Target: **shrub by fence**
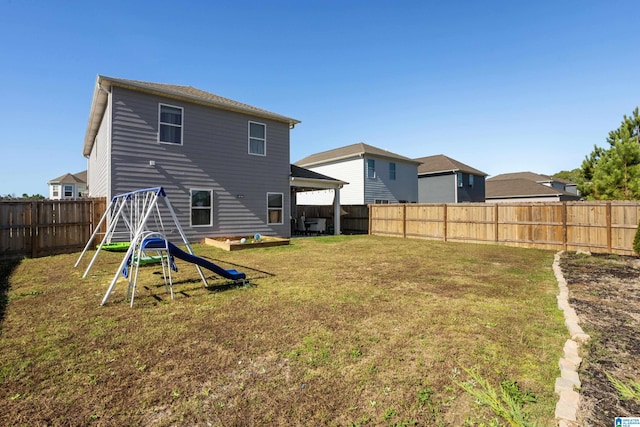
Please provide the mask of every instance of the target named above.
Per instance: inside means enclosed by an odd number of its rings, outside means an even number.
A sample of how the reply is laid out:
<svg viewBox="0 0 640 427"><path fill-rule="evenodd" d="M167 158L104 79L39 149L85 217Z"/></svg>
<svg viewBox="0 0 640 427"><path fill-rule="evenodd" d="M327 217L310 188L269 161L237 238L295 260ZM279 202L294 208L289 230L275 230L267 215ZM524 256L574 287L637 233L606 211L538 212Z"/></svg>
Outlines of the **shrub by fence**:
<svg viewBox="0 0 640 427"><path fill-rule="evenodd" d="M640 202L614 201L586 202L514 203L423 204L369 205L369 234L463 242L491 243L556 250L579 250L626 255L633 255L633 242L640 216Z"/></svg>
<svg viewBox="0 0 640 427"><path fill-rule="evenodd" d="M25 201L21 200L0 201L0 259L6 259L24 257L38 257L77 251L82 249L94 231L94 224L98 224L106 209L106 199L101 199L53 200Z"/></svg>

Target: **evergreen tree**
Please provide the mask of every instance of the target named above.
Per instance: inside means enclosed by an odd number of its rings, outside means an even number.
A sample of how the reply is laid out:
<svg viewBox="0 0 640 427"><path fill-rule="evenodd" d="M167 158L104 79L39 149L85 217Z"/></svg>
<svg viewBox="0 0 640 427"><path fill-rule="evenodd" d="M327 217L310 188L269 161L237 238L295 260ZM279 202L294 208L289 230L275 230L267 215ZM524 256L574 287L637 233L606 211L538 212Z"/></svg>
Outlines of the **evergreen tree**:
<svg viewBox="0 0 640 427"><path fill-rule="evenodd" d="M610 147L606 149L595 146L593 152L585 158L581 167L585 182L579 188L582 194L590 199L640 200L640 143L639 139L640 123L640 115L637 107L630 118L625 115L619 128L610 132L607 141Z"/></svg>

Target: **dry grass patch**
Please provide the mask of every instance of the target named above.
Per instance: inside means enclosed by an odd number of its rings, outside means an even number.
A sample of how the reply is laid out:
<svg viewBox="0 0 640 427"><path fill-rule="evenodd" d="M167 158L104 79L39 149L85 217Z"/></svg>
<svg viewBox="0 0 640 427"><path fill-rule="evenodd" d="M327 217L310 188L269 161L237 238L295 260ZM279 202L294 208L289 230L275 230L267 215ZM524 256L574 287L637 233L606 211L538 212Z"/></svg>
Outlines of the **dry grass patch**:
<svg viewBox="0 0 640 427"><path fill-rule="evenodd" d="M1 329L0 399L5 409L0 414L2 425L38 424L157 425L471 425L488 422L496 416L485 407L478 407L473 398L455 383L470 380L464 368L473 368L493 385L513 380L537 398L523 408L538 425L551 425L556 398L552 390L565 334L561 313L556 309L556 284L551 270L552 252L483 245L457 244L367 236L342 236L292 240L289 246L230 252L195 244L195 253L227 267L246 272L253 285L237 289L212 276L209 289L203 288L194 267L178 260L174 301L169 301L156 266L142 269L133 310L124 300L127 285L119 282L105 307L98 306L122 255L102 252L88 279L81 279L82 269L72 268L78 254L26 260L4 271L11 276L2 283L6 302Z"/></svg>

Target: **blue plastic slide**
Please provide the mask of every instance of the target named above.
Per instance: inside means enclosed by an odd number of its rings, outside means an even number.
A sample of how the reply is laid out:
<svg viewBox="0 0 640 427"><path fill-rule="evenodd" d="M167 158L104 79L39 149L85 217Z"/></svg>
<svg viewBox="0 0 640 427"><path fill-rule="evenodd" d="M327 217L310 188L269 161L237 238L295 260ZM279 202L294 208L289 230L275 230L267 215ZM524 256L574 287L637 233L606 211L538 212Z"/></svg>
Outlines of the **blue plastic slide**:
<svg viewBox="0 0 640 427"><path fill-rule="evenodd" d="M200 266L207 269L224 278L232 280L239 280L246 279L246 274L233 269L225 269L207 260L188 253L183 251L172 243L167 241L166 246L169 250L169 254L183 260ZM148 238L143 243L143 248L148 249L165 249L165 243L164 239L158 238Z"/></svg>

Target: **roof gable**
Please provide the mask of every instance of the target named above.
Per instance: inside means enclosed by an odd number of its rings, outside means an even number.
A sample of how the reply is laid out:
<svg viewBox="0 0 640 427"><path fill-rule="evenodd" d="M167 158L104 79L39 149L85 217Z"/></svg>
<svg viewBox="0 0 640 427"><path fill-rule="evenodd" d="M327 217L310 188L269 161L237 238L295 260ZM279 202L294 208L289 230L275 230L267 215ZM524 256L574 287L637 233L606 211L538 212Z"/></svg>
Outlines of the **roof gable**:
<svg viewBox="0 0 640 427"><path fill-rule="evenodd" d="M310 155L296 162L295 165L302 166L311 166L319 164L328 163L359 157L370 156L380 157L417 165L419 162L404 156L394 153L361 142L358 143L326 151Z"/></svg>
<svg viewBox="0 0 640 427"><path fill-rule="evenodd" d="M461 172L479 176L487 176L487 174L481 171L456 160L444 155L434 155L432 156L423 157L415 159L415 160L421 163L418 168L418 175L423 175L436 174L446 172Z"/></svg>

